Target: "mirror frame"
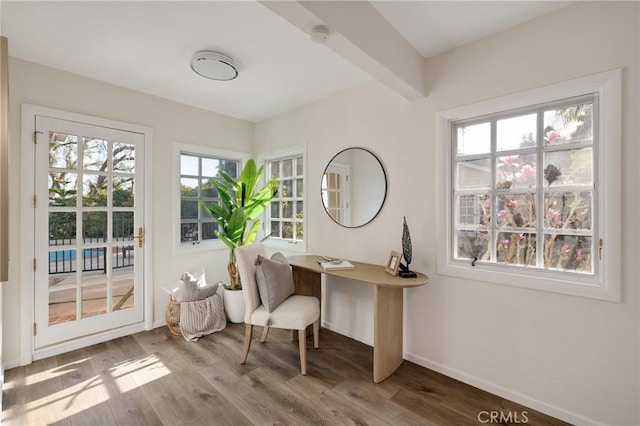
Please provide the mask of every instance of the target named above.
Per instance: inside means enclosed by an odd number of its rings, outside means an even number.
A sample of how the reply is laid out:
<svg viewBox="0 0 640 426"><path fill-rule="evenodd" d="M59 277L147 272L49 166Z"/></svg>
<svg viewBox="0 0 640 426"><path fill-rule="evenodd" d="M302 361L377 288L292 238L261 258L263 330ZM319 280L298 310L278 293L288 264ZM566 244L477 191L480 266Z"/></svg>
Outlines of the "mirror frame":
<svg viewBox="0 0 640 426"><path fill-rule="evenodd" d="M362 227L370 223L379 215L385 204L388 190L388 182L385 168L379 157L370 150L362 147L356 146L345 148L340 151L331 158L325 167L320 180L320 191L321 203L327 215L333 222L345 228L353 229ZM340 223L333 218L329 213L325 204L322 198L322 180L332 162L341 154L345 152L346 151L356 149L364 151L371 155L378 163L382 172L384 179L384 194L379 207L373 216L367 222L357 225L352 225L348 226Z"/></svg>

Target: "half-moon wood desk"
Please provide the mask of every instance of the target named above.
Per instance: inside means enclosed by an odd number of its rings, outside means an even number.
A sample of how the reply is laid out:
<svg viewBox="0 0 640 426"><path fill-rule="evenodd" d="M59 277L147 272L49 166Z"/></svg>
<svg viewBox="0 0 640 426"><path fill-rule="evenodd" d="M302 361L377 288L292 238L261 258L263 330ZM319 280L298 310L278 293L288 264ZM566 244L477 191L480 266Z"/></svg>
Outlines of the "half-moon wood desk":
<svg viewBox="0 0 640 426"><path fill-rule="evenodd" d="M383 266L357 262L351 262L356 268L351 270L325 270L317 263L322 260L322 256L308 255L287 257L292 266L293 276L297 294L316 296L321 302L321 274L346 278L367 283L374 286L374 336L373 359L373 381L378 384L394 373L400 366L403 360L403 289L425 285L429 279L425 274L417 273L417 278L402 278L388 274Z"/></svg>

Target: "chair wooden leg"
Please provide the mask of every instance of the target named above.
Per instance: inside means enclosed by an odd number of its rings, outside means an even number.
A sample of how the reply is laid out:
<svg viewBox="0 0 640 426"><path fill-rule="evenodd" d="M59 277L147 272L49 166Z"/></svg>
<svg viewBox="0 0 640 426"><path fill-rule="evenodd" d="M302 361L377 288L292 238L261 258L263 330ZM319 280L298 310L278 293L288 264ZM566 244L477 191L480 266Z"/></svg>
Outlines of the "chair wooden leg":
<svg viewBox="0 0 640 426"><path fill-rule="evenodd" d="M251 343L252 337L253 325L249 324L245 324L245 338L242 356L241 357L241 364L245 364L247 359Z"/></svg>
<svg viewBox="0 0 640 426"><path fill-rule="evenodd" d="M263 331L260 342L262 343L266 342L268 333L269 332L269 328L268 326L264 326L263 329Z"/></svg>
<svg viewBox="0 0 640 426"><path fill-rule="evenodd" d="M320 318L313 323L313 328L314 348L318 348L319 346L319 334L320 322Z"/></svg>
<svg viewBox="0 0 640 426"><path fill-rule="evenodd" d="M307 367L306 344L306 329L301 329L303 330L298 330L299 350L300 353L301 371L302 376L307 374Z"/></svg>

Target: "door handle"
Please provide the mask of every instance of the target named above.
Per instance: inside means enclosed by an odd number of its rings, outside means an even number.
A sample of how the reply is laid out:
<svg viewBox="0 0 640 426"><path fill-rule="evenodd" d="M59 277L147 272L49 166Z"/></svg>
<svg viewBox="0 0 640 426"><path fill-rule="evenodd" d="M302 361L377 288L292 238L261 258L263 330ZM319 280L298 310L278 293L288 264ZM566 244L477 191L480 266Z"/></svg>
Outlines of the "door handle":
<svg viewBox="0 0 640 426"><path fill-rule="evenodd" d="M143 247L144 243L144 232L143 227L139 227L138 231L138 235L133 237L133 239L137 239L138 241L138 245L141 249Z"/></svg>

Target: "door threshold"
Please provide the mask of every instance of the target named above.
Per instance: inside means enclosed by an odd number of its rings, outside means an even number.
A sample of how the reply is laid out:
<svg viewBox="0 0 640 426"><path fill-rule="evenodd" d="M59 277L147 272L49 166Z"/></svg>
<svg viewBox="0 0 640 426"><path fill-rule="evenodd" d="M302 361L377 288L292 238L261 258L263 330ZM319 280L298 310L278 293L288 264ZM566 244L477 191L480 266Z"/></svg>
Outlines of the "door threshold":
<svg viewBox="0 0 640 426"><path fill-rule="evenodd" d="M114 339L140 332L145 330L144 322L140 322L131 325L94 334L37 349L34 350L32 358L33 361L42 359L83 348Z"/></svg>

